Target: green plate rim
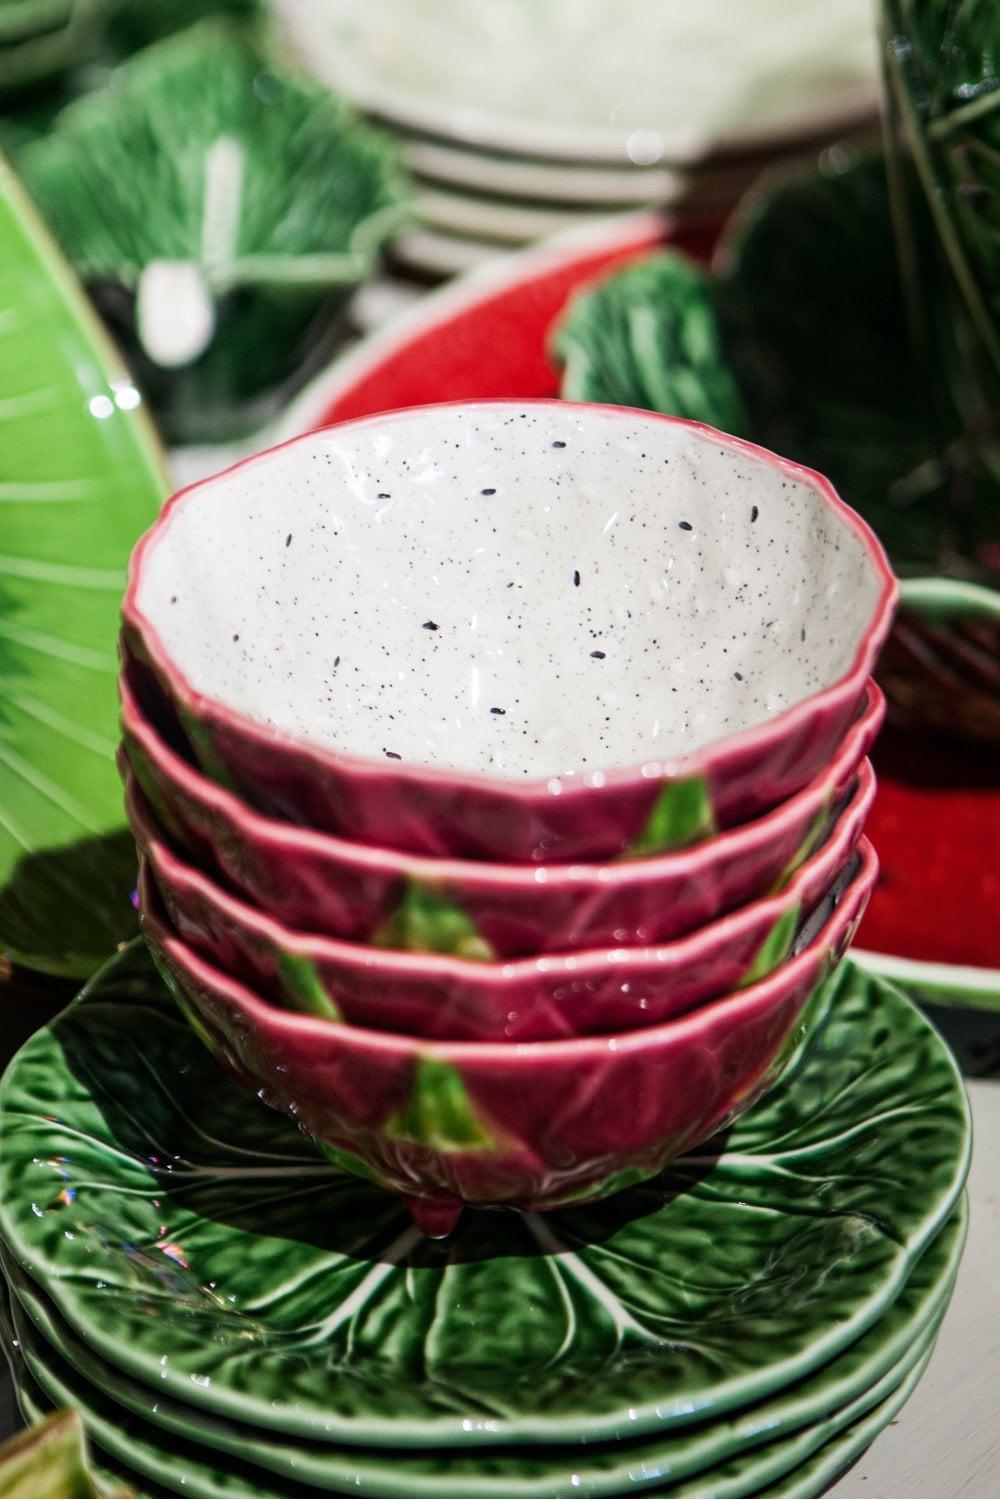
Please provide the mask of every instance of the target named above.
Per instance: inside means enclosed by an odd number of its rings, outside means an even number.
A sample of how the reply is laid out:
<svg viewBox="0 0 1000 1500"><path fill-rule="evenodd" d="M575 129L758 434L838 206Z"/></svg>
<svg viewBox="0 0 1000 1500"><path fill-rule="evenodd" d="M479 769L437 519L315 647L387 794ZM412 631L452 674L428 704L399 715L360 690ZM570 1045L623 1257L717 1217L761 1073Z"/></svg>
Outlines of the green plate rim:
<svg viewBox="0 0 1000 1500"><path fill-rule="evenodd" d="M711 1404L701 1407L703 1414L714 1416L752 1402L825 1363L874 1324L899 1293L918 1258L950 1216L965 1185L971 1152L971 1123L969 1103L956 1062L940 1035L903 992L876 976L865 974L865 978L881 987L910 1012L916 1025L923 1029L952 1080L955 1105L964 1125L962 1151L956 1154L950 1185L942 1194L918 1233L900 1249L890 1276L856 1311L789 1360L778 1375L772 1364L714 1387ZM623 1425L621 1412L599 1419L589 1415L584 1425L566 1418L514 1422L501 1429L471 1429L460 1415L415 1422L326 1417L321 1428L315 1418L284 1414L282 1423L288 1435L314 1436L318 1431L359 1443L406 1447L464 1443L498 1446L505 1443L593 1441L618 1434ZM6 1204L0 1203L0 1234L17 1262L37 1281L45 1285L70 1326L113 1363L144 1380L150 1368L143 1355L113 1339L76 1310L72 1279L47 1275L11 1220ZM273 1423L272 1403L239 1398L216 1384L202 1392L200 1405L266 1427ZM690 1420L691 1408L663 1410L666 1403L654 1400L628 1408L627 1431L638 1434ZM138 945L129 945L96 975L62 1016L70 1015L123 966ZM0 1104L19 1061L16 1056L0 1084ZM58 1027L59 1017L45 1031ZM183 1382L174 1375L178 1391Z"/></svg>
<svg viewBox="0 0 1000 1500"><path fill-rule="evenodd" d="M801 1467L860 1418L881 1416L892 1397L900 1397L900 1407L919 1380L931 1356L940 1325L939 1318L875 1384L823 1419L760 1448L749 1450L728 1481L712 1483L712 1468L708 1468L665 1490L642 1492L672 1497L691 1496L738 1497L759 1493L761 1487ZM198 1486L198 1494L208 1500L223 1497L239 1500L252 1495L271 1495L273 1491L239 1479L232 1488L203 1484L189 1461L182 1459L175 1470L134 1463L135 1440L117 1432L112 1423L90 1415L93 1438L103 1450L171 1493L188 1493L192 1478ZM20 1355L32 1383L54 1404L74 1404L86 1421L85 1409L72 1390L49 1372L38 1355L26 1356L22 1345ZM24 1373L18 1368L16 1376L20 1400L24 1400ZM154 1454L153 1464L159 1466L159 1445L144 1443ZM872 1436L886 1424L884 1420L872 1420ZM176 1463L169 1454L164 1454L170 1467ZM788 1466L789 1450L795 1452ZM44 1371L40 1381L36 1369Z"/></svg>
<svg viewBox="0 0 1000 1500"><path fill-rule="evenodd" d="M529 1481L533 1498L564 1494L571 1470L574 1494L598 1497L612 1485L616 1494L636 1494L644 1484L683 1479L781 1437L785 1437L814 1422L826 1409L843 1407L879 1382L947 1314L967 1239L969 1215L967 1197L964 1193L940 1235L955 1234L937 1280L910 1321L879 1346L857 1372L841 1378L835 1400L830 1398L829 1383L802 1406L796 1386L782 1388L760 1404L767 1408L786 1401L790 1408L785 1416L769 1412L763 1420L752 1407L737 1415L746 1421L741 1430L718 1432L713 1446L701 1445L700 1452L672 1464L667 1472L649 1476L648 1470L664 1463L653 1451L657 1439L675 1445L685 1428L648 1434L637 1444L623 1438L620 1469L603 1468L586 1478L586 1449L557 1447L558 1460L548 1481L535 1476ZM244 1459L265 1472L337 1492L376 1497L408 1496L429 1500L463 1499L469 1494L469 1477L451 1479L447 1456L442 1455L442 1476L413 1478L393 1465L394 1450L347 1449L343 1460L326 1466L297 1462L291 1453L295 1441L276 1433L290 1451L285 1464L274 1464L256 1453L268 1447L266 1435L247 1445L236 1425L221 1445L211 1424L220 1420L191 1405L194 1424L164 1420L155 1388L130 1378L141 1399L122 1399L121 1370L73 1346L84 1343L76 1334L65 1348L56 1310L48 1308L44 1288L24 1288L25 1272L14 1272L2 1258L11 1300L27 1317L38 1338L57 1352L88 1384L153 1427L221 1454ZM516 1500L524 1495L527 1480L500 1480L492 1475L487 1482L477 1484L477 1494L490 1500ZM834 1373L830 1368L857 1346L853 1345L805 1378L806 1383ZM726 1427L727 1413L696 1426L705 1437L712 1426ZM94 1376L94 1363L103 1366L100 1379ZM153 1412L140 1404L145 1392ZM352 1450L361 1462L350 1468ZM182 1409L185 1404L171 1397L171 1403ZM476 1451L461 1450L474 1461ZM937 1239L923 1253L931 1254Z"/></svg>

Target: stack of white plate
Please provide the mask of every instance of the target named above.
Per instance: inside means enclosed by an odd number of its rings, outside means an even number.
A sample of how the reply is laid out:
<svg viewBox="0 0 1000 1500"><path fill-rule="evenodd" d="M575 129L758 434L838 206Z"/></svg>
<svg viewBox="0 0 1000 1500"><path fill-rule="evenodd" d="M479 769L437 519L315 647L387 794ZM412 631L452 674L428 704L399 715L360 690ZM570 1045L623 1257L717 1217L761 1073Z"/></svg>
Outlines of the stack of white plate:
<svg viewBox="0 0 1000 1500"><path fill-rule="evenodd" d="M878 109L877 50L872 0L663 0L363 0L271 0L288 45L311 71L398 135L418 189L418 221L395 245L396 262L412 274L437 281L495 255L601 215L641 207L663 208L673 221L720 220L760 172L831 140L872 130Z"/></svg>

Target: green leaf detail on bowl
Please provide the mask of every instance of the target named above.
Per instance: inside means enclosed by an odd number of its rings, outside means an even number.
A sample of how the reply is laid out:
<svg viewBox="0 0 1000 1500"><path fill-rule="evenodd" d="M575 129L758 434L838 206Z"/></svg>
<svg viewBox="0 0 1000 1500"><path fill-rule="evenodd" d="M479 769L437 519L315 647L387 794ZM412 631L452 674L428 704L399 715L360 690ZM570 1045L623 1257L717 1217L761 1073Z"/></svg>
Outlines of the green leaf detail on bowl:
<svg viewBox="0 0 1000 1500"><path fill-rule="evenodd" d="M698 776L664 783L657 797L644 829L628 850L630 856L647 856L682 848L710 837L717 831L709 789L704 779Z"/></svg>
<svg viewBox="0 0 1000 1500"><path fill-rule="evenodd" d="M711 286L706 274L680 254L670 252L634 264L597 287L576 297L553 338L553 352L565 366L562 394L568 400L600 402L657 410L700 421L738 435L748 432L748 421L741 392L726 362Z"/></svg>
<svg viewBox="0 0 1000 1500"><path fill-rule="evenodd" d="M815 815L804 837L784 870L775 882L771 893L775 894L785 889L800 868L819 846L830 822L832 799L827 797L823 806Z"/></svg>
<svg viewBox="0 0 1000 1500"><path fill-rule="evenodd" d="M170 805L161 792L160 785L144 749L135 740L123 744L119 752L119 765L124 775L126 761L144 796L155 814L157 822L179 849L187 850L188 840Z"/></svg>
<svg viewBox="0 0 1000 1500"><path fill-rule="evenodd" d="M380 1180L369 1164L349 1150L319 1140L317 1145L322 1154L333 1164L345 1172L361 1178L380 1186Z"/></svg>
<svg viewBox="0 0 1000 1500"><path fill-rule="evenodd" d="M199 1408L315 1441L401 1447L586 1441L689 1430L691 1403L708 1418L783 1390L849 1349L886 1314L957 1203L968 1165L969 1123L964 1091L947 1048L920 1013L892 987L846 963L817 994L809 1039L794 1048L779 1082L723 1135L675 1163L658 1178L603 1202L544 1216L467 1211L444 1248L423 1242L397 1199L326 1162L293 1122L268 1109L216 1063L189 1031L140 943L113 959L80 1000L28 1040L0 1083L0 1236L93 1351L186 1406L196 1386ZM448 1133L477 1134L461 1119Z"/></svg>
<svg viewBox="0 0 1000 1500"><path fill-rule="evenodd" d="M155 947L150 945L147 951L167 992L170 996L195 1035L211 1055L215 1058L218 1050L218 1044L204 1025L197 1011L189 1001L174 977L170 969Z"/></svg>
<svg viewBox="0 0 1000 1500"><path fill-rule="evenodd" d="M497 1148L496 1138L481 1120L470 1100L460 1072L452 1065L432 1057L421 1057L417 1062L409 1099L404 1107L386 1126L386 1133L390 1136L438 1151L491 1151Z"/></svg>
<svg viewBox="0 0 1000 1500"><path fill-rule="evenodd" d="M154 518L167 484L137 393L13 175L0 162L0 701L0 944L15 961L55 974L86 976L137 929L129 897L135 882L135 854L123 825L122 794L114 759L118 731L116 635L126 562L134 542Z"/></svg>
<svg viewBox="0 0 1000 1500"><path fill-rule="evenodd" d="M280 390L303 375L336 330L337 314L349 292L371 273L381 247L405 216L406 194L394 144L355 118L327 91L275 64L245 30L208 20L137 54L116 70L108 84L68 105L46 137L26 147L18 157L26 182L126 353L169 435L177 439L218 436L256 426L274 406Z"/></svg>
<svg viewBox="0 0 1000 1500"><path fill-rule="evenodd" d="M83 1425L76 1411L58 1410L12 1438L0 1447L0 1494L7 1496L43 1496L50 1500L87 1500L108 1493L98 1486L89 1466Z"/></svg>
<svg viewBox="0 0 1000 1500"><path fill-rule="evenodd" d="M343 1018L338 1008L329 995L314 963L304 956L282 951L276 955L277 968L282 989L294 1008L308 1014L335 1022L342 1022Z"/></svg>
<svg viewBox="0 0 1000 1500"><path fill-rule="evenodd" d="M746 987L769 975L787 957L795 937L802 905L795 901L780 917L764 940L740 983L740 988Z"/></svg>
<svg viewBox="0 0 1000 1500"><path fill-rule="evenodd" d="M371 939L376 946L409 951L438 953L473 960L490 961L496 958L494 950L479 933L470 918L462 909L438 892L410 878L396 910Z"/></svg>
<svg viewBox="0 0 1000 1500"><path fill-rule="evenodd" d="M178 711L184 731L200 769L213 781L239 796L241 792L216 752L210 731L198 715L188 711L182 705L178 705Z"/></svg>

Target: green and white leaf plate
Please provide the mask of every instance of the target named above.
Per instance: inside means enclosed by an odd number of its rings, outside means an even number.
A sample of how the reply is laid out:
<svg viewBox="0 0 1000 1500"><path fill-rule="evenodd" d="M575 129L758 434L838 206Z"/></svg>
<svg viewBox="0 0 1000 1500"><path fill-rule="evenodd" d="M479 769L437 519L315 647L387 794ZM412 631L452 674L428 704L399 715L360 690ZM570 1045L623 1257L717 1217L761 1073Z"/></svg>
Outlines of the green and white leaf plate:
<svg viewBox="0 0 1000 1500"><path fill-rule="evenodd" d="M315 1493L307 1483L275 1482L247 1463L221 1467L218 1455L194 1444L164 1437L148 1424L133 1418L97 1393L52 1350L43 1351L15 1302L14 1315L18 1344L17 1378L22 1409L32 1419L53 1402L70 1403L82 1412L90 1435L115 1464L121 1464L171 1494L194 1493L203 1497L274 1497L279 1492L285 1499ZM646 1486L636 1492L668 1496L744 1496L761 1492L777 1481L787 1487L782 1492L803 1495L819 1492L803 1486L799 1467L831 1469L831 1446L854 1430L854 1451L859 1451L899 1409L920 1377L931 1355L940 1317L915 1338L910 1348L872 1385L841 1406L828 1409L812 1423L679 1480L648 1486L653 1474L642 1476ZM580 1494L570 1473L557 1494ZM854 1455L841 1440L838 1467ZM464 1492L473 1495L485 1493L476 1485Z"/></svg>
<svg viewBox="0 0 1000 1500"><path fill-rule="evenodd" d="M40 1384L59 1400L58 1386L47 1387L44 1367L75 1371L78 1385L69 1387L75 1405L80 1392L104 1429L110 1422L125 1438L138 1437L143 1448L199 1445L203 1455L237 1459L234 1485L247 1478L243 1465L253 1465L258 1483L263 1470L320 1491L380 1496L493 1497L630 1494L660 1482L674 1485L710 1470L725 1470L762 1445L775 1454L777 1440L827 1419L892 1377L899 1378L900 1361L936 1330L950 1297L965 1241L967 1211L964 1201L920 1260L896 1301L864 1336L810 1376L759 1404L709 1422L618 1443L449 1452L384 1450L291 1441L213 1416L131 1379L95 1354L69 1329L44 1294L19 1272L10 1277L24 1355ZM139 1461L136 1467L164 1481L158 1471ZM53 1363L51 1349L63 1357Z"/></svg>
<svg viewBox="0 0 1000 1500"><path fill-rule="evenodd" d="M135 881L135 852L124 824L121 788L114 760L118 717L116 640L127 558L136 539L154 518L167 485L154 438L134 387L12 173L0 159L0 949L17 961L54 974L86 977L137 928L129 897Z"/></svg>
<svg viewBox="0 0 1000 1500"><path fill-rule="evenodd" d="M270 1112L221 1071L178 1016L144 949L137 943L115 957L69 1009L27 1042L0 1083L0 1236L15 1260L44 1288L68 1323L101 1357L178 1400L276 1432L399 1447L630 1438L763 1399L822 1365L872 1326L900 1292L919 1257L951 1214L966 1178L970 1145L968 1101L948 1050L916 1009L892 987L845 964L821 991L806 1045L792 1053L780 1084L724 1136L673 1164L660 1178L603 1203L542 1217L470 1212L447 1242L425 1242L409 1224L395 1199L328 1164L290 1123Z"/></svg>

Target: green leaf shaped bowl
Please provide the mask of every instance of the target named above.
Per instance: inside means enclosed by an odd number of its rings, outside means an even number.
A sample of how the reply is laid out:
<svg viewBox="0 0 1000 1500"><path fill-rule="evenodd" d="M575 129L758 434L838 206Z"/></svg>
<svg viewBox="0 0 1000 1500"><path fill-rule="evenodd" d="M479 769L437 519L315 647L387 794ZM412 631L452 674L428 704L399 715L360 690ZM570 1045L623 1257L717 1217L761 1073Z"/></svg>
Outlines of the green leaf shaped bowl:
<svg viewBox="0 0 1000 1500"><path fill-rule="evenodd" d="M406 216L406 192L392 143L354 119L336 98L273 62L246 30L212 19L153 45L121 65L106 86L75 101L58 116L52 131L20 152L19 163L24 179L111 330L119 341L167 436L175 441L220 439L256 428L327 351L347 295L373 271L380 249Z"/></svg>

